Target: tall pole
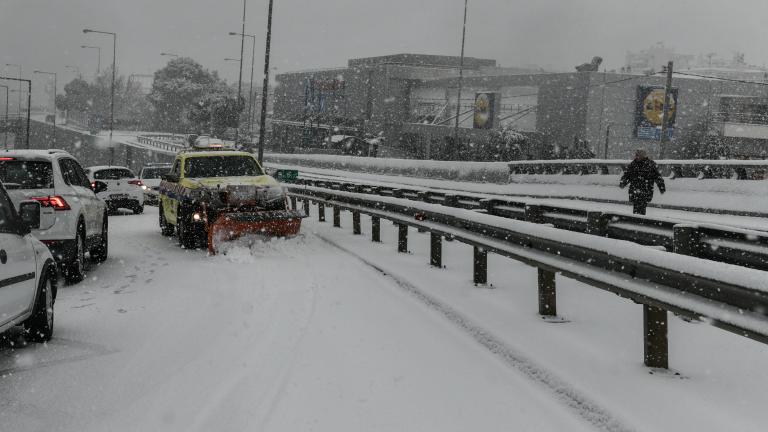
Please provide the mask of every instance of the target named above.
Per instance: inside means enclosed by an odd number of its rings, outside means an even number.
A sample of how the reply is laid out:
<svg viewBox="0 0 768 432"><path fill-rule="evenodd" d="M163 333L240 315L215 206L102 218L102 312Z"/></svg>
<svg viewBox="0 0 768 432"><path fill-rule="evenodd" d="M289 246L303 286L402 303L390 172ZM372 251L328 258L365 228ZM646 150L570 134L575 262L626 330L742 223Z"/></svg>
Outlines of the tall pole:
<svg viewBox="0 0 768 432"><path fill-rule="evenodd" d="M465 49L466 29L468 6L468 0L465 0L463 24L462 34L461 51L459 74L457 98L456 116L455 120L454 139L454 145L458 147L459 137L459 121L461 106L461 99L463 80L463 73Z"/></svg>
<svg viewBox="0 0 768 432"><path fill-rule="evenodd" d="M113 37L113 51L112 74L111 92L110 109L110 129L108 145L110 149L110 166L114 161L114 148L112 145L114 122L114 99L115 91L116 69L116 44L117 34L113 32L101 31L89 29L84 29L82 33L94 33L110 35Z"/></svg>
<svg viewBox="0 0 768 432"><path fill-rule="evenodd" d="M668 128L672 82L673 70L673 62L669 60L667 67L667 72L664 99L661 134L660 141L660 160L665 158L666 145L665 144L669 142L668 132Z"/></svg>
<svg viewBox="0 0 768 432"><path fill-rule="evenodd" d="M54 79L53 103L54 107L53 108L53 149L56 145L56 104L57 82L57 74L54 72L50 72L35 70L34 73L37 74L48 75L52 75Z"/></svg>
<svg viewBox="0 0 768 432"><path fill-rule="evenodd" d="M248 102L249 103L248 110L249 141L248 146L249 151L251 148L251 142L253 134L253 116L252 112L253 108L253 100L254 96L253 89L253 84L255 61L255 52L256 36L254 35L246 34L245 36L250 38L252 42L251 72L250 79L249 97ZM231 32L228 34L232 36L237 36L242 35L239 33Z"/></svg>
<svg viewBox="0 0 768 432"><path fill-rule="evenodd" d="M239 108L240 100L241 100L242 82L243 57L244 51L245 28L246 22L246 8L247 0L243 0L243 14L242 21L241 42L240 61L239 65L238 86L238 97L237 102ZM238 139L239 133L239 110L236 124L235 137L235 146L237 146Z"/></svg>
<svg viewBox="0 0 768 432"><path fill-rule="evenodd" d="M21 118L22 104L22 65L12 64L6 63L5 66L16 67L18 71L17 76L19 82L18 93L18 106L17 115Z"/></svg>
<svg viewBox="0 0 768 432"><path fill-rule="evenodd" d="M9 87L5 85L0 85L0 87L4 88L6 92L5 116L5 120L4 143L4 147L7 151L8 147L8 128L9 116L8 112L9 108Z"/></svg>
<svg viewBox="0 0 768 432"><path fill-rule="evenodd" d="M263 161L264 141L266 130L266 120L268 96L269 78L270 51L271 49L271 33L273 9L273 0L269 0L267 33L266 40L264 74L264 78L262 94L262 101L260 121L260 129L258 155L258 160L260 164Z"/></svg>

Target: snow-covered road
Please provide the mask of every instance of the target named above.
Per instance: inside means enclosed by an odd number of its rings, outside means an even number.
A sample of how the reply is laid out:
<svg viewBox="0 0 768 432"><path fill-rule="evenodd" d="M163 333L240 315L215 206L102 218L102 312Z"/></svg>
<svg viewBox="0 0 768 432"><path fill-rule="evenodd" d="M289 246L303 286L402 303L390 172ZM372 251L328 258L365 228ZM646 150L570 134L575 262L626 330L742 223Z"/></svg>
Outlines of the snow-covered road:
<svg viewBox="0 0 768 432"><path fill-rule="evenodd" d="M0 347L0 431L435 431L722 430L759 431L768 420L765 410L768 348L704 325L670 319L672 362L683 374L650 374L642 365L641 321L638 306L568 280L560 280L559 302L570 323L546 324L536 316L532 269L499 257L489 256L491 289L471 286L469 247L452 242L444 245L444 271L427 267L426 239L412 231L411 254L395 254L393 243L394 229L382 229L384 244L372 245L366 236L352 237L348 215L344 216L345 231L307 219L302 238L236 246L223 255L208 257L203 251L185 251L158 233L156 208L143 215L114 216L110 220L111 259L91 272L84 283L59 289L56 335L48 346Z"/></svg>

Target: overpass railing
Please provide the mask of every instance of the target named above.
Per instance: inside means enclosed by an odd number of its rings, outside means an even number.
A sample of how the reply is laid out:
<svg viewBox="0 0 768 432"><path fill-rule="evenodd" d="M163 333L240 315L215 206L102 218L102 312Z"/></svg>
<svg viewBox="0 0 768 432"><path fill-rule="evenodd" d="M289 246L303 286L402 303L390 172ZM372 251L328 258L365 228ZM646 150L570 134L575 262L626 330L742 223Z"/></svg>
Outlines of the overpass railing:
<svg viewBox="0 0 768 432"><path fill-rule="evenodd" d="M697 178L701 179L716 178L729 178L743 180L759 180L768 179L768 160L659 160L655 161L663 175L673 178ZM622 160L600 159L565 159L559 160L517 161L508 163L510 175L580 175L599 174L603 175L621 173L630 162Z"/></svg>
<svg viewBox="0 0 768 432"><path fill-rule="evenodd" d="M427 189L407 189L342 182L298 178L298 184L340 191L397 198L468 210L504 218L549 225L555 228L619 240L624 240L647 246L661 247L668 251L687 250L686 254L708 260L768 271L768 232L735 228L710 224L693 224L689 221L600 211L592 211L578 208L533 204L517 199L491 198L481 195L457 194Z"/></svg>
<svg viewBox="0 0 768 432"><path fill-rule="evenodd" d="M160 134L145 134L137 136L137 142L164 150L177 152L188 147L184 144L186 139L184 135Z"/></svg>
<svg viewBox="0 0 768 432"><path fill-rule="evenodd" d="M305 213L309 214L311 202L317 204L319 221L325 221L325 206L333 207L333 225L341 228L341 211L352 212L353 234L361 235L361 215L371 216L371 241L381 242L381 219L392 221L398 228L397 252L407 253L409 226L430 233L430 265L442 269L442 239L447 238L473 246L473 279L476 285L487 284L487 256L489 252L514 259L538 269L538 313L549 320L557 320L556 273L613 293L643 305L644 337L644 363L650 367L668 368L668 350L667 325L668 311L693 320L698 320L763 343L768 343L768 273L688 256L692 248L681 245L675 254L624 241L596 237L590 234L570 232L540 224L506 219L465 209L453 208L401 198L377 196L304 185L287 185L292 206L295 210L302 200Z"/></svg>

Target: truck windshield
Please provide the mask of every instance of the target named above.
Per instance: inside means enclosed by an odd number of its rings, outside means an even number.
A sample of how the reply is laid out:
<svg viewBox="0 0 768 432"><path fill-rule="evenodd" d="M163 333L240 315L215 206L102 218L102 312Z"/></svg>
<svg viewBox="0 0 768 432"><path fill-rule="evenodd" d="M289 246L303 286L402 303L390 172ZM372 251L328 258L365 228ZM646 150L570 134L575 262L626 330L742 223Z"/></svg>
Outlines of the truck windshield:
<svg viewBox="0 0 768 432"><path fill-rule="evenodd" d="M258 164L255 159L249 156L214 156L210 157L193 157L186 160L184 167L184 176L191 178L225 177L240 176L256 176L263 175L263 171Z"/></svg>
<svg viewBox="0 0 768 432"><path fill-rule="evenodd" d="M43 161L8 160L10 161L0 161L0 180L7 189L49 189L54 187L53 183L52 166L50 162Z"/></svg>

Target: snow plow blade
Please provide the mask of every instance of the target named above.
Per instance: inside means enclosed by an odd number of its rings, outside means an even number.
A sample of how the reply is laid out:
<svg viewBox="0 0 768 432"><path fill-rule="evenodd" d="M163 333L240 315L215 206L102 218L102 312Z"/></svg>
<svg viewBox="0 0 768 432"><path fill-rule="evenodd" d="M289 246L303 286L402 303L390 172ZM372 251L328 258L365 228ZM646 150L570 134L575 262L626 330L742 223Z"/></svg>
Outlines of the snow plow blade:
<svg viewBox="0 0 768 432"><path fill-rule="evenodd" d="M211 256L217 253L216 243L233 240L243 235L251 234L269 237L288 237L297 235L300 229L301 219L307 216L301 211L290 210L284 211L242 212L236 212L222 213L208 228L208 249Z"/></svg>

